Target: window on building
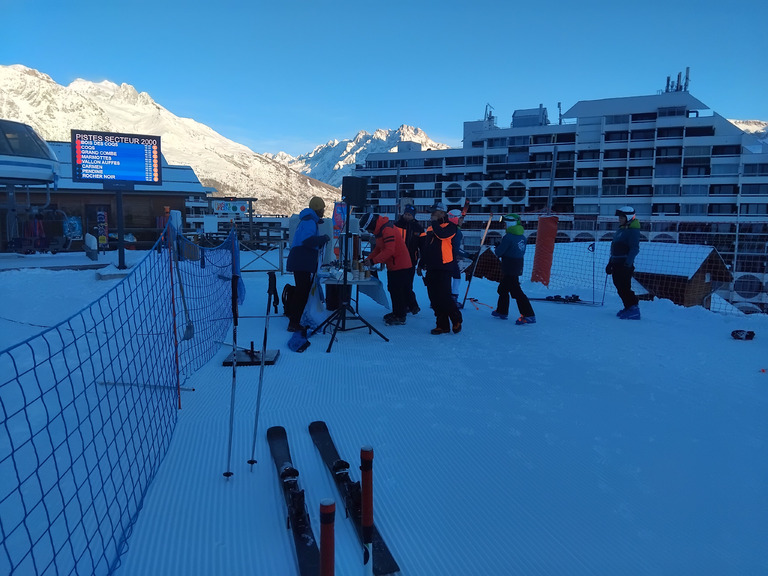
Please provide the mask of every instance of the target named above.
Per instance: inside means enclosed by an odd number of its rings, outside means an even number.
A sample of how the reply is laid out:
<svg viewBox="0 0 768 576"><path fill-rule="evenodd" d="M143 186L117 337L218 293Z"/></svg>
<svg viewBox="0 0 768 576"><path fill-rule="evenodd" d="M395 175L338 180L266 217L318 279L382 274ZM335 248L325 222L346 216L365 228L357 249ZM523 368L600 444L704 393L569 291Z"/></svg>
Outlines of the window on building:
<svg viewBox="0 0 768 576"><path fill-rule="evenodd" d="M552 144L552 134L541 134L539 135L533 135L531 139L532 144L538 144L536 145L545 144Z"/></svg>
<svg viewBox="0 0 768 576"><path fill-rule="evenodd" d="M505 163L506 161L506 155L489 155L488 158L488 164L498 164Z"/></svg>
<svg viewBox="0 0 768 576"><path fill-rule="evenodd" d="M578 168L576 172L576 179L593 178L598 178L599 174L599 168L595 167L593 168Z"/></svg>
<svg viewBox="0 0 768 576"><path fill-rule="evenodd" d="M471 201L475 201L479 200L483 197L483 193L482 186L476 183L472 183L467 187L466 192L466 198Z"/></svg>
<svg viewBox="0 0 768 576"><path fill-rule="evenodd" d="M709 191L708 185L704 184L697 184L693 185L682 185L682 196L704 196L708 195Z"/></svg>
<svg viewBox="0 0 768 576"><path fill-rule="evenodd" d="M627 149L608 149L610 150L605 150L604 155L604 159L607 160L626 159L628 153Z"/></svg>
<svg viewBox="0 0 768 576"><path fill-rule="evenodd" d="M718 146L713 146L712 151L712 156L736 156L740 155L741 151L741 147L738 145L720 145Z"/></svg>
<svg viewBox="0 0 768 576"><path fill-rule="evenodd" d="M727 215L736 214L736 204L710 204L708 207L708 214L713 215Z"/></svg>
<svg viewBox="0 0 768 576"><path fill-rule="evenodd" d="M631 133L631 141L643 141L654 140L655 136L655 132L651 129L652 130L633 130Z"/></svg>
<svg viewBox="0 0 768 576"><path fill-rule="evenodd" d="M743 184L741 190L743 195L768 195L768 183L764 184Z"/></svg>
<svg viewBox="0 0 768 576"><path fill-rule="evenodd" d="M768 163L744 163L744 176L768 176Z"/></svg>
<svg viewBox="0 0 768 576"><path fill-rule="evenodd" d="M684 177L694 177L707 176L709 173L709 166L693 165L687 165L683 167L683 173L682 173Z"/></svg>
<svg viewBox="0 0 768 576"><path fill-rule="evenodd" d="M578 160L581 161L595 160L599 160L600 156L600 150L582 150L578 152Z"/></svg>
<svg viewBox="0 0 768 576"><path fill-rule="evenodd" d="M683 107L667 107L658 109L658 117L686 116L686 109L683 105Z"/></svg>
<svg viewBox="0 0 768 576"><path fill-rule="evenodd" d="M768 204L764 203L757 203L753 204L741 204L741 215L768 215ZM765 247L765 244L762 245Z"/></svg>
<svg viewBox="0 0 768 576"><path fill-rule="evenodd" d="M610 132L606 132L604 138L605 142L618 142L622 141L626 142L628 139L628 131L612 131Z"/></svg>
<svg viewBox="0 0 768 576"><path fill-rule="evenodd" d="M513 136L508 139L508 146L528 146L530 141L530 136Z"/></svg>
<svg viewBox="0 0 768 576"><path fill-rule="evenodd" d="M685 128L685 137L695 137L714 136L715 132L714 126L690 126Z"/></svg>
<svg viewBox="0 0 768 576"><path fill-rule="evenodd" d="M680 157L682 154L682 147L658 147L656 150L656 158L663 158Z"/></svg>
<svg viewBox="0 0 768 576"><path fill-rule="evenodd" d="M710 195L734 195L738 194L738 185L734 184L719 184L715 185L710 185Z"/></svg>
<svg viewBox="0 0 768 576"><path fill-rule="evenodd" d="M555 135L555 143L574 143L576 140L576 136L575 132L569 132L567 133L559 133Z"/></svg>
<svg viewBox="0 0 768 576"><path fill-rule="evenodd" d="M575 186L575 195L585 197L598 197L598 186Z"/></svg>
<svg viewBox="0 0 768 576"><path fill-rule="evenodd" d="M627 195L645 195L650 196L653 192L653 187L650 185L631 185L627 187Z"/></svg>
<svg viewBox="0 0 768 576"><path fill-rule="evenodd" d="M605 116L605 120L606 124L624 124L629 123L629 119L630 119L629 115L626 114L622 115L609 115Z"/></svg>
<svg viewBox="0 0 768 576"><path fill-rule="evenodd" d="M707 214L707 204L682 204L680 207L680 215L700 215Z"/></svg>
<svg viewBox="0 0 768 576"><path fill-rule="evenodd" d="M446 165L449 166L460 166L465 164L465 158L463 157L458 156L456 157L447 157L446 160Z"/></svg>
<svg viewBox="0 0 768 576"><path fill-rule="evenodd" d="M653 168L649 166L644 166L640 167L629 167L629 177L653 177Z"/></svg>
<svg viewBox="0 0 768 576"><path fill-rule="evenodd" d="M678 127L670 127L658 128L657 133L657 137L660 139L679 138L683 137L684 130L682 126Z"/></svg>
<svg viewBox="0 0 768 576"><path fill-rule="evenodd" d="M654 157L654 148L639 148L637 149L631 149L629 153L630 155L630 159L649 159Z"/></svg>
<svg viewBox="0 0 768 576"><path fill-rule="evenodd" d="M466 165L469 166L482 166L483 162L483 156L469 156L467 157L466 158ZM501 158L505 158L502 155Z"/></svg>
<svg viewBox="0 0 768 576"><path fill-rule="evenodd" d="M442 167L443 159L441 158L426 158L424 161L424 167L429 168L437 168Z"/></svg>
<svg viewBox="0 0 768 576"><path fill-rule="evenodd" d="M681 189L679 185L675 184L663 184L654 186L654 195L663 196L676 196L680 195Z"/></svg>
<svg viewBox="0 0 768 576"><path fill-rule="evenodd" d="M574 210L574 214L591 214L595 215L599 213L599 204L574 204L573 208ZM593 229L594 225L592 221L588 221L591 227L584 227L585 221L579 221L577 226L577 222L574 222L574 228L582 230L587 229Z"/></svg>
<svg viewBox="0 0 768 576"><path fill-rule="evenodd" d="M516 202L521 202L524 200L526 193L526 189L524 184L517 182L510 185L507 190L507 196L511 201Z"/></svg>
<svg viewBox="0 0 768 576"><path fill-rule="evenodd" d="M602 188L602 196L609 196L626 195L626 186L619 184L612 184L606 185L604 184Z"/></svg>
<svg viewBox="0 0 768 576"><path fill-rule="evenodd" d="M657 162L655 168L655 176L658 178L668 178L670 177L679 178L681 173L681 166L679 163L671 162Z"/></svg>
<svg viewBox="0 0 768 576"><path fill-rule="evenodd" d="M739 165L736 163L732 164L713 164L711 167L711 175L738 175Z"/></svg>
<svg viewBox="0 0 768 576"><path fill-rule="evenodd" d="M507 138L489 138L487 142L488 142L488 148L492 148L505 147L507 146Z"/></svg>
<svg viewBox="0 0 768 576"><path fill-rule="evenodd" d="M603 173L603 178L622 178L626 176L627 169L624 167L612 167L608 168L604 168Z"/></svg>
<svg viewBox="0 0 768 576"><path fill-rule="evenodd" d="M483 148L484 146L484 141L482 140L478 140L480 141L472 141L471 143L471 147L474 148Z"/></svg>
<svg viewBox="0 0 768 576"><path fill-rule="evenodd" d="M631 118L632 122L646 122L655 121L657 118L657 112L650 112L648 113L642 113L632 114Z"/></svg>
<svg viewBox="0 0 768 576"><path fill-rule="evenodd" d="M652 213L657 214L680 215L680 205L675 203L653 203L652 206Z"/></svg>
<svg viewBox="0 0 768 576"><path fill-rule="evenodd" d="M711 146L684 146L684 151L686 158L691 157L703 156L708 157L711 152Z"/></svg>

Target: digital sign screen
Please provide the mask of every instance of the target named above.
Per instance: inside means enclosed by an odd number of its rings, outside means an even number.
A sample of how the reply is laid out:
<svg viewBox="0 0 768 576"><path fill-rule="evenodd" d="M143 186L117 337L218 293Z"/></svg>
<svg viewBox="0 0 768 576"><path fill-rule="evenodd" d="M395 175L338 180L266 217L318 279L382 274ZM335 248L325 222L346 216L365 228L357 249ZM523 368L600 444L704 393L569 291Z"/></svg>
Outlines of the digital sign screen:
<svg viewBox="0 0 768 576"><path fill-rule="evenodd" d="M161 154L161 140L159 136L71 130L72 166L73 170L72 178L74 182L113 183L128 183L150 185L162 185Z"/></svg>

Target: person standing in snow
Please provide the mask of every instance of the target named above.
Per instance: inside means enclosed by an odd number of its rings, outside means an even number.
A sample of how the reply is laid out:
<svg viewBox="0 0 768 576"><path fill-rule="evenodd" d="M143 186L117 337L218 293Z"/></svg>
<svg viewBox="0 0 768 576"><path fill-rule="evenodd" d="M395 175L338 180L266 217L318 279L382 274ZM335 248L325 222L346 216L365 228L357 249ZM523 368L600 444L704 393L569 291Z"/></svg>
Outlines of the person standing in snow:
<svg viewBox="0 0 768 576"><path fill-rule="evenodd" d="M520 316L516 321L516 325L524 325L536 323L535 314L528 298L523 291L520 284L519 277L523 273L524 257L527 242L519 214L509 214L503 218L507 224L506 233L501 242L495 249L495 253L501 260L502 277L497 292L499 296L496 309L490 314L494 317L504 320L508 319L508 314L511 296L516 301Z"/></svg>
<svg viewBox="0 0 768 576"><path fill-rule="evenodd" d="M436 326L430 333L437 335L451 332L451 324L453 333L459 333L462 328L463 317L451 295L451 281L455 265L454 252L452 240L457 231L457 226L448 220L445 206L441 201L432 207L431 224L422 236L420 245L421 257L419 267L426 270L426 282L428 294L436 319Z"/></svg>
<svg viewBox="0 0 768 576"><path fill-rule="evenodd" d="M300 322L312 286L313 274L317 272L319 251L330 239L328 235L320 235L318 226L324 214L325 204L322 198L315 196L310 199L309 206L301 211L299 215L300 220L295 232L286 264L286 271L294 273L295 289L290 309L288 331L295 332L303 329Z"/></svg>
<svg viewBox="0 0 768 576"><path fill-rule="evenodd" d="M384 320L387 325L405 325L408 306L408 293L411 264L411 258L402 235L389 220L386 216L369 213L364 215L360 219L360 229L369 231L375 236L375 247L368 257L364 261L364 265L383 263L387 266L387 286L392 302L392 313L385 315Z"/></svg>
<svg viewBox="0 0 768 576"><path fill-rule="evenodd" d="M454 252L454 261L455 265L452 277L451 286L452 297L456 303L458 308L462 309L462 303L459 302L459 298L461 283L461 271L458 261L466 257L463 244L463 233L460 228L463 223L462 210L454 209L448 212L448 218L450 222L456 225L457 231L452 241Z"/></svg>
<svg viewBox="0 0 768 576"><path fill-rule="evenodd" d="M409 274L407 303L408 311L416 316L420 310L413 287L413 283L417 265L419 260L419 239L424 230L415 217L416 209L412 204L406 205L402 216L395 222L395 226L400 230L411 259L411 266Z"/></svg>
<svg viewBox="0 0 768 576"><path fill-rule="evenodd" d="M606 267L606 274L611 275L615 286L624 306L617 314L620 319L640 320L639 301L631 286L634 269L634 260L639 252L640 224L636 216L634 208L630 206L624 206L615 211L619 221L619 228L615 233L612 239L609 262Z"/></svg>

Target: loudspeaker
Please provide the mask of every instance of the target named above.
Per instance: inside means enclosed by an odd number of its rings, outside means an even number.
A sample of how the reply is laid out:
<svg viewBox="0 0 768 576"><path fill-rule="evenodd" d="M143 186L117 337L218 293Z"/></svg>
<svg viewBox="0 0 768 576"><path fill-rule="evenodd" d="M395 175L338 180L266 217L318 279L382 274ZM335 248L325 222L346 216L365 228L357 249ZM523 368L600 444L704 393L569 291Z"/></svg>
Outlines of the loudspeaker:
<svg viewBox="0 0 768 576"><path fill-rule="evenodd" d="M348 204L357 208L365 208L367 205L367 181L365 178L349 176L344 176L342 183L342 195Z"/></svg>

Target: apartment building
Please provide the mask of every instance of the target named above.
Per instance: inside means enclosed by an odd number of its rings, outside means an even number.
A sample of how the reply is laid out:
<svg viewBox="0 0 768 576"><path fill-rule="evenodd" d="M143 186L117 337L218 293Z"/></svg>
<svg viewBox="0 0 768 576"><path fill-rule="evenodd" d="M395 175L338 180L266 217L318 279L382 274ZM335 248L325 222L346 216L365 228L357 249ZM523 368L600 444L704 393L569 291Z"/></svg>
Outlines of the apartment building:
<svg viewBox="0 0 768 576"><path fill-rule="evenodd" d="M609 240L616 226L615 208L628 204L634 206L643 226L644 241L711 245L717 248L734 275L734 283L724 292L745 311L768 311L768 145L729 122L690 94L679 82L654 95L581 101L551 121L546 107L516 110L508 127L500 126L488 106L482 120L464 122L463 148L444 150L424 150L416 143L401 143L397 152L369 154L364 166L358 165L353 175L367 179L369 202L375 210L393 217L405 201L425 210L439 198L451 208L470 203L465 229L466 242L479 246L480 230L490 214L521 213L531 236L535 238L536 219L544 213L559 216L558 242Z"/></svg>

